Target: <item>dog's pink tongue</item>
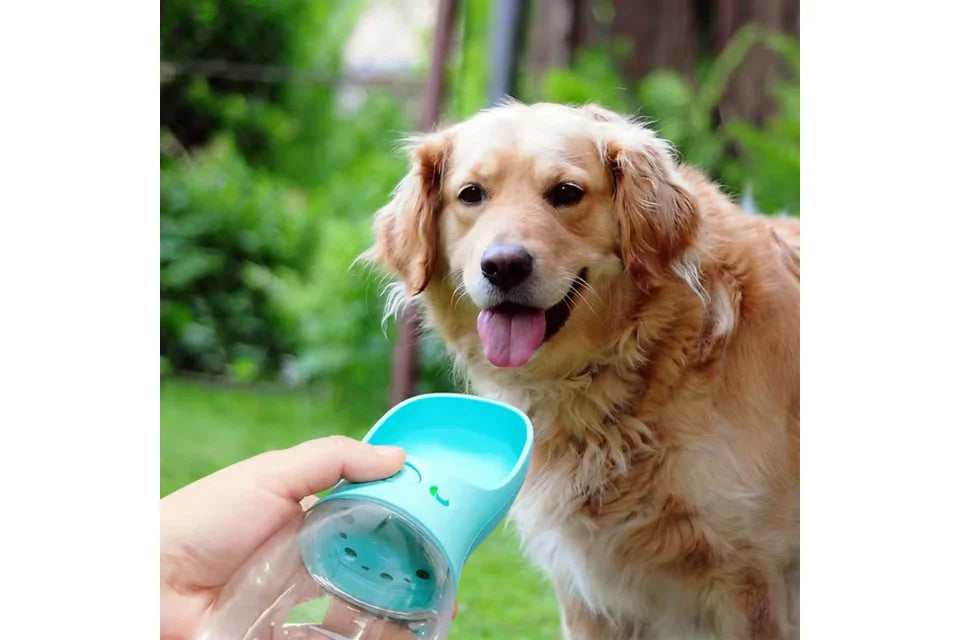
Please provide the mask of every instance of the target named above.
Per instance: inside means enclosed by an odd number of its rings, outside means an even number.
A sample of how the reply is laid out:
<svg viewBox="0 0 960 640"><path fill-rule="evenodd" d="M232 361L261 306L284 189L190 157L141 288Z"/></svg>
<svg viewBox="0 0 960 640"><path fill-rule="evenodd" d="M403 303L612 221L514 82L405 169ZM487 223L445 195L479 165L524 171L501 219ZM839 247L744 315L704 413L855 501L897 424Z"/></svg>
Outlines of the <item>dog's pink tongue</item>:
<svg viewBox="0 0 960 640"><path fill-rule="evenodd" d="M491 363L499 367L519 367L528 361L543 341L546 327L544 311L534 310L512 313L485 309L480 312L477 322L478 333L484 348L484 354Z"/></svg>

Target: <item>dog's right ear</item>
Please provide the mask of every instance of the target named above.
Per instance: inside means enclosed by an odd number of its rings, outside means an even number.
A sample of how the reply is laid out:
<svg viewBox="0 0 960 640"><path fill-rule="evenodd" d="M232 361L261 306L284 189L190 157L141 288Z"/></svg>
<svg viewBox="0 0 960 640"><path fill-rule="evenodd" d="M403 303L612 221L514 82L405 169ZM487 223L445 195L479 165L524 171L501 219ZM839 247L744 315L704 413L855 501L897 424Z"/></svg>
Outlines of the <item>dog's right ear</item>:
<svg viewBox="0 0 960 640"><path fill-rule="evenodd" d="M399 277L405 285L409 295L416 295L425 289L433 276L439 253L439 235L438 224L444 168L449 149L449 140L441 134L430 134L416 140L410 147L410 170L395 189L391 201L379 210L374 216L374 244L361 258Z"/></svg>

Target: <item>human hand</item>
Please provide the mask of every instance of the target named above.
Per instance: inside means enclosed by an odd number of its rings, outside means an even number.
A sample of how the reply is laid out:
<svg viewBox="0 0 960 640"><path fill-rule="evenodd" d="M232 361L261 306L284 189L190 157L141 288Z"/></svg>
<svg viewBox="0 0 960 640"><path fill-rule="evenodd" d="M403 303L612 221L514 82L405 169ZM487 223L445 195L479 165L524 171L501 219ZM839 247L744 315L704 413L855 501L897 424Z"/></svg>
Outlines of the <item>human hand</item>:
<svg viewBox="0 0 960 640"><path fill-rule="evenodd" d="M163 640L192 638L200 622L225 585L251 554L284 529L298 526L302 519L302 510L312 502L315 493L331 487L342 478L359 483L387 478L400 470L405 459L405 453L398 447L373 446L338 435L307 442L288 449L265 453L220 470L169 495L160 501L161 616L160 635Z"/></svg>

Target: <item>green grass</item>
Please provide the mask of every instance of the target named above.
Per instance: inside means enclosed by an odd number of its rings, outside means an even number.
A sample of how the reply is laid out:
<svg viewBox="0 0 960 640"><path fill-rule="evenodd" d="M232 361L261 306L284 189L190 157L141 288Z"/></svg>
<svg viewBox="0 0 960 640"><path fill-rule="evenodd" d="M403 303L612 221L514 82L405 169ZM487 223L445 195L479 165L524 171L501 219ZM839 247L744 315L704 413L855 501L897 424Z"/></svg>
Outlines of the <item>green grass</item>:
<svg viewBox="0 0 960 640"><path fill-rule="evenodd" d="M286 393L260 393L215 387L166 379L161 386L161 496L232 463L271 449L287 447L309 439L337 433L360 438L386 409L384 391L371 398L359 393L332 391L323 396ZM545 579L522 557L515 535L502 524L470 557L463 572L457 595L459 612L450 634L451 640L469 640L510 638L514 640L552 640L559 637L559 620L552 589Z"/></svg>

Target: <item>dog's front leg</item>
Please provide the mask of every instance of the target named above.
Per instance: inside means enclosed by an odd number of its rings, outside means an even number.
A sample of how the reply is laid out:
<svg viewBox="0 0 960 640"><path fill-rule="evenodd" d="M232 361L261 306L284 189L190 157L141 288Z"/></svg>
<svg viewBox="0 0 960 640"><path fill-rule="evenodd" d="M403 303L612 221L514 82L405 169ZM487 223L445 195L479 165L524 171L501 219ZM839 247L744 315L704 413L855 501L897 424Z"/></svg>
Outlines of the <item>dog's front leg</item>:
<svg viewBox="0 0 960 640"><path fill-rule="evenodd" d="M624 622L616 621L595 612L576 594L566 587L557 585L557 595L560 606L563 635L564 640L654 640L655 638L648 625L634 621Z"/></svg>

